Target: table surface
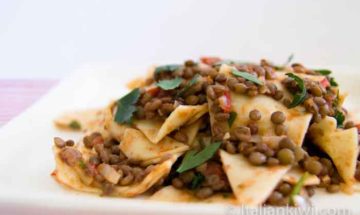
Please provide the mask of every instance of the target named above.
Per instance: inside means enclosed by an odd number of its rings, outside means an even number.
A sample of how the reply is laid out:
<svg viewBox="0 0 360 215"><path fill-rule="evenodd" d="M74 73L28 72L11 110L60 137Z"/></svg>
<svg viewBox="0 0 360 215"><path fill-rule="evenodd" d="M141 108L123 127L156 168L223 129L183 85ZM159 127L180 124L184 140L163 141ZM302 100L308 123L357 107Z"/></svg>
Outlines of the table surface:
<svg viewBox="0 0 360 215"><path fill-rule="evenodd" d="M59 81L55 80L0 80L0 127L27 108L28 107L43 95L53 86Z"/></svg>

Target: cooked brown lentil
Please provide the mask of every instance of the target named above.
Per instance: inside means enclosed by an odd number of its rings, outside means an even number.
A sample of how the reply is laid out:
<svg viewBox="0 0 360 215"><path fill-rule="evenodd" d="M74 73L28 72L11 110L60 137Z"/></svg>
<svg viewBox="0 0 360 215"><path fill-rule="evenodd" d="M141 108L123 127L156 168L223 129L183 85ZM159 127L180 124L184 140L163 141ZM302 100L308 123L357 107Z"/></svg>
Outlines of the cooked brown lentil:
<svg viewBox="0 0 360 215"><path fill-rule="evenodd" d="M284 113L280 111L275 111L277 112L272 113L271 117L271 121L275 124L282 124L284 121L285 123L286 117Z"/></svg>
<svg viewBox="0 0 360 215"><path fill-rule="evenodd" d="M282 124L277 124L279 125L275 125L275 134L278 136L282 136L287 134L287 126L286 126Z"/></svg>
<svg viewBox="0 0 360 215"><path fill-rule="evenodd" d="M254 121L259 121L261 118L261 112L259 110L255 109L249 112L249 118Z"/></svg>
<svg viewBox="0 0 360 215"><path fill-rule="evenodd" d="M280 149L277 153L277 157L279 160L281 164L286 165L293 164L295 161L295 157L294 152L287 148L282 148L284 149Z"/></svg>
<svg viewBox="0 0 360 215"><path fill-rule="evenodd" d="M65 141L59 137L55 137L54 139L54 143L56 147L60 148L64 148L66 145Z"/></svg>

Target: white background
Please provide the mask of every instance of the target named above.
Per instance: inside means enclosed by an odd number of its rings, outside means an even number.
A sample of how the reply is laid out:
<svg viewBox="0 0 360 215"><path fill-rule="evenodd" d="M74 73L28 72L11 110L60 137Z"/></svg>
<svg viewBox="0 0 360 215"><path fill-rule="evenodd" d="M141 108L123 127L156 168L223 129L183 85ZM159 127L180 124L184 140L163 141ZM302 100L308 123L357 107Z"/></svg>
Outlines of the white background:
<svg viewBox="0 0 360 215"><path fill-rule="evenodd" d="M68 0L55 1L45 0L21 1L0 0L0 78L59 78L84 65L135 65L140 62L149 64L155 62L172 62L204 55L216 55L239 59L256 60L265 57L277 62L283 62L289 54L295 53L295 60L321 67L332 65L360 66L360 1L352 0L335 1L331 0L268 0L246 1L224 0L220 1L210 0L175 0L171 1L149 0L114 1Z"/></svg>

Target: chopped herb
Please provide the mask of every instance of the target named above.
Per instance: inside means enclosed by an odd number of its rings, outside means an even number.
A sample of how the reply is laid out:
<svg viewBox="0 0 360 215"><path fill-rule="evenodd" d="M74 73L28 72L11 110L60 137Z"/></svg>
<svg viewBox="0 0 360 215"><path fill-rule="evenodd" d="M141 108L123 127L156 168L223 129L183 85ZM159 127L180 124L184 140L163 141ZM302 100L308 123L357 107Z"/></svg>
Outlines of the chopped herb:
<svg viewBox="0 0 360 215"><path fill-rule="evenodd" d="M294 54L291 54L287 59L285 63L281 66L276 66L275 64L274 69L277 70L281 70L285 69L285 67L289 65L292 61L294 57Z"/></svg>
<svg viewBox="0 0 360 215"><path fill-rule="evenodd" d="M156 67L155 72L155 74L158 74L164 72L173 72L179 69L179 67L180 69L182 65L176 64L168 64L170 65L165 65Z"/></svg>
<svg viewBox="0 0 360 215"><path fill-rule="evenodd" d="M332 72L332 71L325 69L316 69L318 70L314 70L314 72L318 73L318 74L326 76L331 74Z"/></svg>
<svg viewBox="0 0 360 215"><path fill-rule="evenodd" d="M336 87L338 87L338 84L333 77L332 78L331 76L329 81L331 86Z"/></svg>
<svg viewBox="0 0 360 215"><path fill-rule="evenodd" d="M231 128L231 127L233 124L237 116L237 113L235 112L230 112L230 116L228 120L228 124L230 128Z"/></svg>
<svg viewBox="0 0 360 215"><path fill-rule="evenodd" d="M232 68L232 74L235 76L241 77L246 79L247 80L255 83L259 85L263 85L263 82L256 77L256 76L251 74L247 72L238 71L236 68Z"/></svg>
<svg viewBox="0 0 360 215"><path fill-rule="evenodd" d="M77 130L81 129L81 125L78 121L74 120L73 120L69 123L69 127L72 129Z"/></svg>
<svg viewBox="0 0 360 215"><path fill-rule="evenodd" d="M224 193L221 195L225 198L230 198L232 196L231 193Z"/></svg>
<svg viewBox="0 0 360 215"><path fill-rule="evenodd" d="M286 75L294 80L297 84L301 91L295 94L292 102L289 106L289 108L293 108L299 105L305 100L307 92L304 82L301 78L292 73L287 73Z"/></svg>
<svg viewBox="0 0 360 215"><path fill-rule="evenodd" d="M181 96L185 94L183 93L186 93L190 88L192 86L196 83L197 83L198 80L201 76L198 74L197 74L189 81L188 82L183 89L178 92L177 96Z"/></svg>
<svg viewBox="0 0 360 215"><path fill-rule="evenodd" d="M290 64L292 61L294 57L294 56L293 52L287 59L287 61L283 64L283 68L284 67Z"/></svg>
<svg viewBox="0 0 360 215"><path fill-rule="evenodd" d="M191 187L189 187L193 190L199 188L201 184L205 179L204 175L198 172L197 172L193 178L191 182Z"/></svg>
<svg viewBox="0 0 360 215"><path fill-rule="evenodd" d="M166 80L162 80L156 83L156 85L165 90L171 90L176 88L179 87L183 79L179 77L177 77L174 79Z"/></svg>
<svg viewBox="0 0 360 215"><path fill-rule="evenodd" d="M137 88L136 88L126 95L117 101L117 110L115 114L115 121L118 123L131 123L131 122L133 115L133 114L136 110L135 104L138 100L140 96L140 90Z"/></svg>
<svg viewBox="0 0 360 215"><path fill-rule="evenodd" d="M294 186L293 190L291 191L289 200L289 204L293 206L295 205L294 198L297 194L298 196L300 192L302 187L304 186L304 183L307 178L309 175L308 171L307 173L306 171L297 182Z"/></svg>
<svg viewBox="0 0 360 215"><path fill-rule="evenodd" d="M337 123L337 127L342 128L343 126L343 124L345 120L345 115L343 114L344 113L338 110L336 110L334 117L336 119Z"/></svg>
<svg viewBox="0 0 360 215"><path fill-rule="evenodd" d="M182 173L186 171L194 168L202 164L213 157L213 156L221 145L223 143L219 142L215 142L205 147L202 151L198 152L194 150L188 151L183 159L181 164L179 168L176 170L178 173Z"/></svg>
<svg viewBox="0 0 360 215"><path fill-rule="evenodd" d="M79 163L80 168L85 169L86 167L86 165L83 160L80 160Z"/></svg>
<svg viewBox="0 0 360 215"><path fill-rule="evenodd" d="M252 62L246 61L236 60L227 59L220 61L214 64L213 66L221 66L223 64L231 65L240 64L238 65L243 64L255 64Z"/></svg>

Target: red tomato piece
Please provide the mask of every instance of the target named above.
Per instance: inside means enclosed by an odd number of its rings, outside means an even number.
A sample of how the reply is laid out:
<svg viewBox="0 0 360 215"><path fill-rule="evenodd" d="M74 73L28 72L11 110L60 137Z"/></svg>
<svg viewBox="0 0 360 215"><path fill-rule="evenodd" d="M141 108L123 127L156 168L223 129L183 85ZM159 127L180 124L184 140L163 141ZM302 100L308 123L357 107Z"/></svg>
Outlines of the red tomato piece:
<svg viewBox="0 0 360 215"><path fill-rule="evenodd" d="M330 85L330 83L327 78L324 78L321 82L320 80L320 84L325 88L329 87Z"/></svg>
<svg viewBox="0 0 360 215"><path fill-rule="evenodd" d="M216 63L221 61L223 59L216 57L201 57L200 60L201 62L208 65L212 65Z"/></svg>
<svg viewBox="0 0 360 215"><path fill-rule="evenodd" d="M225 112L228 113L231 111L231 98L230 93L231 92L227 91L220 97L219 96L219 101L221 109Z"/></svg>

